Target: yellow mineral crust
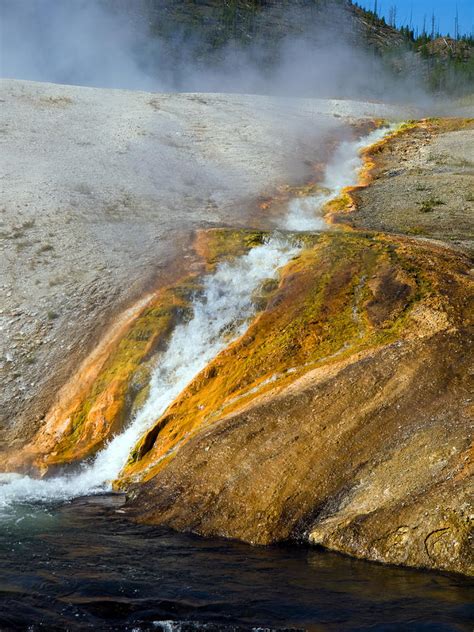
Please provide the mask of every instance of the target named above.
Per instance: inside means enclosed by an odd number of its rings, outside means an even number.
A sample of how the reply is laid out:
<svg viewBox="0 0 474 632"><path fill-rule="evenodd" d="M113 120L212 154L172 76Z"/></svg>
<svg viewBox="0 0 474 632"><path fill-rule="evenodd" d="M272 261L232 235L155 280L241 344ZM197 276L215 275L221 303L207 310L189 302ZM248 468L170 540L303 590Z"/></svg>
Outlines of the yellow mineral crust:
<svg viewBox="0 0 474 632"><path fill-rule="evenodd" d="M267 392L277 392L305 373L319 366L328 366L369 349L375 349L399 340L430 336L455 326L455 311L444 296L443 288L457 279L456 265L451 269L454 259L444 248L434 252L430 247L430 255L437 258L437 272L426 264L427 246L401 239L391 239L375 235L331 233L320 236L315 245L307 248L282 271L280 285L271 293L268 303L243 336L228 347L192 382L136 446L120 478L119 487L126 487L128 483L150 479L172 459L178 449L197 432L221 418L244 408ZM445 269L446 277L439 273Z"/></svg>
<svg viewBox="0 0 474 632"><path fill-rule="evenodd" d="M116 321L71 379L60 391L55 403L49 411L41 428L31 441L19 451L6 455L2 462L2 469L31 470L43 475L54 467L81 460L94 454L103 446L105 441L123 428L123 424L146 397L152 360L165 344L176 322L186 316L191 295L198 288L200 276L205 269L211 269L218 261L245 253L250 248L262 242L264 233L242 230L209 230L197 232L195 244L199 270L151 293L126 310Z"/></svg>

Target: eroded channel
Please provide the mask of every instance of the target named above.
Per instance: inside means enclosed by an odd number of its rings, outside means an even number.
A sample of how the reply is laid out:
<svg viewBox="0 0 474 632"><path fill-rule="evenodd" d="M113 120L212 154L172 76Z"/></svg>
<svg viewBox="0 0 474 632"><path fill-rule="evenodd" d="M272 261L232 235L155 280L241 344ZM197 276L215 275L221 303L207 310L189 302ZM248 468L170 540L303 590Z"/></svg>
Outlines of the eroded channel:
<svg viewBox="0 0 474 632"><path fill-rule="evenodd" d="M313 232L327 228L324 216L325 205L337 198L347 189L356 185L362 165L360 151L380 141L394 130L393 126L377 128L366 137L341 143L327 165L320 195L290 200L286 213L281 219L281 232L264 238L261 244L253 247L245 254L231 261L219 264L215 271L202 278L202 287L192 297L191 311L192 315L188 321L177 325L172 334L166 349L155 361L155 367L151 373L147 399L122 431L109 439L103 449L77 467L73 473L41 479L14 473L1 474L0 497L0 510L6 511L11 505L20 502L62 500L111 490L112 483L119 475L135 445L144 434L161 416L188 384L225 348L244 333L256 312L254 294L264 282L277 279L281 269L305 247L294 232ZM287 230L294 233L290 236L286 235Z"/></svg>

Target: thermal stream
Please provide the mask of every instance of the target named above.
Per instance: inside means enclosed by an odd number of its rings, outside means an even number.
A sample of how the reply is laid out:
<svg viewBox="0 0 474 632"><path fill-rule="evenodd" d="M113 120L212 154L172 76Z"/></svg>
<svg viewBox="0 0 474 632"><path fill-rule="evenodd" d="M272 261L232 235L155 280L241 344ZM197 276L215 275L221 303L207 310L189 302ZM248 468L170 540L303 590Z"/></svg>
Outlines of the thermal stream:
<svg viewBox="0 0 474 632"><path fill-rule="evenodd" d="M324 179L320 186L321 191L318 195L301 198L296 198L290 201L287 215L284 221L284 226L287 230L296 231L309 231L322 230L327 227L321 212L327 203L341 194L345 188L357 185L361 164L360 151L382 140L394 128L378 128L365 137L355 141L344 141L338 147L326 167Z"/></svg>
<svg viewBox="0 0 474 632"><path fill-rule="evenodd" d="M175 328L166 351L160 358L151 379L149 396L143 407L125 430L114 437L106 447L98 453L92 464L85 464L79 473L40 480L18 475L4 475L4 480L10 479L9 484L0 485L0 507L14 500L30 500L65 499L108 489L126 462L131 450L141 436L160 416L191 380L233 339L243 334L253 313L252 295L266 279L276 277L279 268L287 263L297 252L298 248L286 239L270 238L266 243L252 249L245 255L233 262L219 265L214 273L205 277L203 283L203 290L193 300L193 316L188 322L180 324Z"/></svg>
<svg viewBox="0 0 474 632"><path fill-rule="evenodd" d="M151 379L149 396L143 407L123 432L115 436L96 456L92 462L84 462L80 470L70 474L41 480L13 473L0 475L0 510L17 502L63 500L84 495L110 490L112 482L118 476L135 444L199 372L234 339L244 333L256 310L251 297L266 279L277 278L279 269L298 253L299 247L285 238L275 236L232 262L219 265L214 272L203 279L203 290L193 298L193 318L176 327L170 339L167 349L160 357ZM320 195L290 202L287 215L282 220L281 228L293 231L312 231L326 228L321 212L327 202L340 194L344 188L356 184L361 165L360 150L382 139L390 129L384 128L376 131L358 141L341 143L327 167L322 187L326 191Z"/></svg>

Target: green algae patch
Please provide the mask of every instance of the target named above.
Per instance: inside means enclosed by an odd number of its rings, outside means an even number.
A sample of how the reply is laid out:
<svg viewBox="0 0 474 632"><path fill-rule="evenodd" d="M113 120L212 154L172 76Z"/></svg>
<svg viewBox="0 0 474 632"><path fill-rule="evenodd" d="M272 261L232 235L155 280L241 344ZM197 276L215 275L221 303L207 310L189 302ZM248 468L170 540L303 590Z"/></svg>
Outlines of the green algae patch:
<svg viewBox="0 0 474 632"><path fill-rule="evenodd" d="M212 270L217 264L223 261L228 261L244 255L252 248L263 244L269 236L269 232L243 229L235 229L217 228L204 231L198 231L196 242L196 249L201 258L206 262L208 270Z"/></svg>
<svg viewBox="0 0 474 632"><path fill-rule="evenodd" d="M333 199L325 205L324 210L324 215L328 215L345 212L351 210L353 203L352 197L349 192L343 192L338 196Z"/></svg>
<svg viewBox="0 0 474 632"><path fill-rule="evenodd" d="M201 274L188 275L169 287L162 288L134 318L121 336L109 348L106 357L91 384L74 392L63 408L53 414L50 422L29 448L30 453L35 455L38 468L44 473L50 467L81 460L95 454L110 437L122 430L128 421L144 404L148 396L151 373L176 324L190 317L192 298L201 288ZM258 231L218 229L197 232L195 248L202 261L204 270L209 272L219 263L246 254L250 249L263 243L267 234ZM267 283L255 299L263 308L275 287ZM95 372L92 364L86 371Z"/></svg>
<svg viewBox="0 0 474 632"><path fill-rule="evenodd" d="M189 312L189 296L194 286L189 280L184 287L168 288L160 292L152 304L139 315L107 359L92 387L69 416L68 432L64 433L60 441L45 461L50 465L80 460L97 451L108 437L121 430L129 417L145 399L151 370L151 361L164 346L176 322Z"/></svg>
<svg viewBox="0 0 474 632"><path fill-rule="evenodd" d="M423 256L411 255L411 246L373 234L341 233L325 233L303 251L282 270L280 284L269 292L265 309L259 313L245 334L227 348L192 382L141 440L121 475L118 486L125 487L131 482L149 480L173 457L178 447L204 428L231 413L241 410L270 390L276 392L312 369L347 360L359 353L385 345L413 334L412 314L417 307L421 311L434 292L423 269Z"/></svg>

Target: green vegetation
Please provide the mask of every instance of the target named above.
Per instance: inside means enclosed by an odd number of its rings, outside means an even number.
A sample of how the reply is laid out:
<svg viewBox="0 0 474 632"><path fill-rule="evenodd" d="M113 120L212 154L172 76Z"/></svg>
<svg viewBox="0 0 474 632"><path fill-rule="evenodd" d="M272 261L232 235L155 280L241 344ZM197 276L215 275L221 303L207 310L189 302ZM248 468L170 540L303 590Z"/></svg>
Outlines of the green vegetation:
<svg viewBox="0 0 474 632"><path fill-rule="evenodd" d="M380 4L375 0L373 11L368 11L347 0L230 0L220 1L182 0L175 2L168 0L146 0L151 32L165 43L169 59L186 61L186 55L199 63L218 62L222 59L225 47L230 44L254 57L260 69L271 68L279 59L281 53L279 43L288 36L303 36L310 40L319 33L329 33L332 29L343 37L359 39L360 33L369 53L380 59L390 72L401 77L417 72L422 83L434 92L444 92L450 95L462 95L474 92L474 38L470 35L461 35L457 28L454 37L440 36L436 16L432 16L430 23L419 32L409 24L396 27L397 19L396 10L392 9L388 22L379 15ZM341 9L349 16L346 24L341 23Z"/></svg>
<svg viewBox="0 0 474 632"><path fill-rule="evenodd" d="M412 226L410 227L406 230L407 234L415 236L422 235L426 234L426 230L423 226L415 225L417 226Z"/></svg>
<svg viewBox="0 0 474 632"><path fill-rule="evenodd" d="M435 207L438 206L446 204L441 200L437 198L429 198L421 203L419 208L420 212L421 212L425 213L434 211Z"/></svg>
<svg viewBox="0 0 474 632"><path fill-rule="evenodd" d="M426 86L434 92L440 92L452 94L472 94L474 90L474 34L460 34L458 20L453 7L454 30L453 38L449 33L443 35L439 29L439 22L435 13L425 19L422 29L413 28L412 24L400 25L397 29L397 17L395 5L390 9L389 26L401 36L403 43L402 49L413 52L422 61ZM366 14L369 21L373 26L380 29L387 26L385 18L379 15L380 5L374 0L374 9L369 11L359 8L362 12ZM358 7L357 3L353 2L354 6Z"/></svg>

